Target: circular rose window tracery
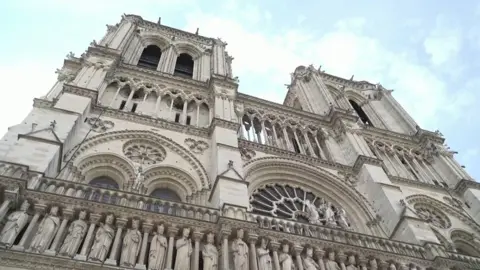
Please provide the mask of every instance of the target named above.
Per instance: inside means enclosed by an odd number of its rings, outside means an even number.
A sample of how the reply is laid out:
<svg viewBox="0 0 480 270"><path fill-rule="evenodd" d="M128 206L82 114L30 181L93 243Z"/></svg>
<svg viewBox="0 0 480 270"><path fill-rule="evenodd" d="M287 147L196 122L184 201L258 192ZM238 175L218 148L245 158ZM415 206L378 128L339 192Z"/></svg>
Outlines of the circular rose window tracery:
<svg viewBox="0 0 480 270"><path fill-rule="evenodd" d="M446 229L450 228L451 224L451 223L447 216L440 211L430 206L423 204L415 204L414 208L418 216L423 219L428 223L429 223L434 226L439 228Z"/></svg>
<svg viewBox="0 0 480 270"><path fill-rule="evenodd" d="M166 156L166 151L161 145L154 144L149 141L145 140L133 140L124 144L123 151L124 155L136 163L147 165L155 164L164 160Z"/></svg>
<svg viewBox="0 0 480 270"><path fill-rule="evenodd" d="M345 210L335 206L331 203L309 191L299 187L294 187L290 185L269 184L255 190L250 197L250 205L253 213L302 222L318 225L323 225L333 227L338 227L346 229L350 229L350 223L347 217Z"/></svg>

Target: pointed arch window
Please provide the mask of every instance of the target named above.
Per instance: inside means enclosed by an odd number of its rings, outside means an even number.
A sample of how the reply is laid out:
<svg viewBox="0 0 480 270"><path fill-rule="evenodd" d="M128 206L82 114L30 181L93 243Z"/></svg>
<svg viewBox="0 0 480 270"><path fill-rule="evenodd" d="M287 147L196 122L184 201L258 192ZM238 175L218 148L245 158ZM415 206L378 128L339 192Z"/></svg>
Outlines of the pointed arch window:
<svg viewBox="0 0 480 270"><path fill-rule="evenodd" d="M137 66L145 68L150 69L156 70L160 60L161 54L161 50L158 46L154 45L148 45L143 51L141 55L138 63Z"/></svg>
<svg viewBox="0 0 480 270"><path fill-rule="evenodd" d="M186 53L181 53L177 58L175 67L174 71L174 75L182 76L184 77L193 78L193 72L194 62L192 56Z"/></svg>
<svg viewBox="0 0 480 270"><path fill-rule="evenodd" d="M361 121L366 125L374 127L373 126L373 125L369 118L363 109L354 101L349 99L349 101L351 105L357 114L360 118Z"/></svg>
<svg viewBox="0 0 480 270"><path fill-rule="evenodd" d="M111 178L107 176L99 176L101 177L97 177L90 181L89 184L91 186L102 188L113 189L119 189L119 186L117 182Z"/></svg>

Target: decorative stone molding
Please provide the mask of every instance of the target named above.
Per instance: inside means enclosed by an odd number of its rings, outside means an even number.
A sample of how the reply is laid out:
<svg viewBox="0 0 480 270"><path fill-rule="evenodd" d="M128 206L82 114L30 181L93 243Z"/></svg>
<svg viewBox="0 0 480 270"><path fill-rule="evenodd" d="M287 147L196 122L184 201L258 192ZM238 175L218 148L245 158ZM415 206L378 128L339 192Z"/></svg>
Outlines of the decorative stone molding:
<svg viewBox="0 0 480 270"><path fill-rule="evenodd" d="M447 216L442 212L429 205L425 204L418 203L414 205L414 208L417 215L428 223L429 223L434 226L443 229L447 229L451 227L451 222Z"/></svg>
<svg viewBox="0 0 480 270"><path fill-rule="evenodd" d="M102 133L105 132L114 127L114 122L108 120L104 120L100 119L97 117L90 117L92 118L88 118L87 123L88 124L91 126L91 130L98 133Z"/></svg>
<svg viewBox="0 0 480 270"><path fill-rule="evenodd" d="M255 151L244 147L239 147L239 149L241 156L242 160L247 161L248 161L255 157L256 153Z"/></svg>
<svg viewBox="0 0 480 270"><path fill-rule="evenodd" d="M461 209L463 208L463 203L459 200L455 198L451 197L444 196L443 199L445 201L452 206L456 208Z"/></svg>
<svg viewBox="0 0 480 270"><path fill-rule="evenodd" d="M184 141L184 143L188 146L191 151L197 154L203 154L203 152L209 148L209 146L207 142L201 140L197 140L190 138L186 138Z"/></svg>
<svg viewBox="0 0 480 270"><path fill-rule="evenodd" d="M158 163L163 161L166 157L167 153L165 149L160 145L152 141L146 140L134 140L127 141L123 146L123 152L125 156L134 162L139 164L146 165L150 165Z"/></svg>
<svg viewBox="0 0 480 270"><path fill-rule="evenodd" d="M74 85L69 84L65 84L64 83L62 92L64 93L68 93L72 94L89 98L92 100L92 104L96 104L97 102L98 91L90 89L81 87Z"/></svg>

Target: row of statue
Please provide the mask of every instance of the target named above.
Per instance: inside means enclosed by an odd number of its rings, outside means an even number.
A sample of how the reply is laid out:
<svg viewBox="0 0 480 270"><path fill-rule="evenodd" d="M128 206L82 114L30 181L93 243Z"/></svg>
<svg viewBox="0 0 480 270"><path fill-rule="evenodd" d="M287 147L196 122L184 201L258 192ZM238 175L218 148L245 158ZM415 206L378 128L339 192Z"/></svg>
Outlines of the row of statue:
<svg viewBox="0 0 480 270"><path fill-rule="evenodd" d="M43 217L29 247L30 252L42 253L49 248L60 226L60 220L57 206L52 206L48 214ZM115 236L115 230L113 226L114 216L110 214L105 217L105 222L100 224L95 234L88 258L89 261L104 262L112 246ZM76 255L89 227L86 221L87 212L82 210L75 221L71 222L63 242L58 250L58 254L72 258ZM142 235L139 229L141 222L137 219L133 219L131 226L123 237L120 260L120 266L127 267L134 267L139 257L142 244ZM148 254L148 270L166 270L168 247L164 224L156 226ZM14 242L27 223L29 218L27 211L30 205L28 201L24 201L19 210L12 213L8 216L6 223L0 234L0 243L7 246L12 246ZM232 256L230 263L234 270L249 270L250 266L249 255L249 248L243 239L244 235L243 229L239 229L229 248ZM181 237L175 241L176 255L174 270L190 270L192 250L189 228L183 228ZM305 254L300 258L304 270L337 270L341 269L339 265L335 260L335 253L330 251L322 268L313 258L313 248L307 248ZM217 270L219 254L218 250L214 243L214 233L208 233L206 242L202 248L203 270ZM257 265L259 270L272 270L273 266L267 239L261 238L260 245L255 249L256 257L254 261ZM290 253L290 248L289 244L283 244L278 257L279 270L295 270L295 264ZM348 259L346 270L356 270L355 256L351 255ZM389 269L396 269L394 263Z"/></svg>
<svg viewBox="0 0 480 270"><path fill-rule="evenodd" d="M309 224L322 225L322 221L327 226L336 227L338 226L344 229L349 229L350 225L346 216L345 210L341 207L336 213L332 208L332 206L330 202L323 203L317 208L313 203L306 199L304 203L305 205L306 211L308 215Z"/></svg>

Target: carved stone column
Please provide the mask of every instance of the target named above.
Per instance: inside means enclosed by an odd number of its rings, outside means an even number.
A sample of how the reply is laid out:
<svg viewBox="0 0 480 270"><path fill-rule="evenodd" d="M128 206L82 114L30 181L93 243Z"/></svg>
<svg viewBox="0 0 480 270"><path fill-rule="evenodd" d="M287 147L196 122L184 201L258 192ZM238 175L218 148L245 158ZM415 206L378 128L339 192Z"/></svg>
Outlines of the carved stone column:
<svg viewBox="0 0 480 270"><path fill-rule="evenodd" d="M11 200L6 199L1 205L0 208L0 223L3 220L8 212L9 208L10 208Z"/></svg>
<svg viewBox="0 0 480 270"><path fill-rule="evenodd" d="M276 242L277 241L272 241L270 244L272 250L273 256L274 270L281 270L280 263L279 264L278 250L280 246L280 243ZM320 269L323 270L325 269Z"/></svg>
<svg viewBox="0 0 480 270"><path fill-rule="evenodd" d="M203 233L196 231L194 231L193 236L194 242L195 240L194 248L193 265L192 269L194 270L198 270L199 268L200 249L200 241L203 235Z"/></svg>
<svg viewBox="0 0 480 270"><path fill-rule="evenodd" d="M139 259L138 257L138 262L135 266L135 269L146 269L145 260L146 255L147 247L148 242L149 234L153 226L153 224L148 223L144 223L143 226L143 232L144 232L142 244Z"/></svg>
<svg viewBox="0 0 480 270"><path fill-rule="evenodd" d="M166 265L166 269L172 269L173 254L174 240L175 235L178 233L178 228L173 226L168 229L169 240L168 241L168 248Z"/></svg>
<svg viewBox="0 0 480 270"><path fill-rule="evenodd" d="M86 261L87 259L87 253L89 250L90 245L93 239L93 236L96 225L99 220L101 216L101 215L94 213L90 213L90 223L88 231L80 253L75 256L74 259L79 260Z"/></svg>
<svg viewBox="0 0 480 270"><path fill-rule="evenodd" d="M337 256L339 264L342 270L346 270L346 266L345 263L347 256L341 251L339 251Z"/></svg>
<svg viewBox="0 0 480 270"><path fill-rule="evenodd" d="M47 206L42 204L35 204L34 209L35 209L35 213L27 228L22 237L18 245L11 246L13 250L25 251L25 245L27 240L31 234L38 221L39 217L43 214Z"/></svg>
<svg viewBox="0 0 480 270"><path fill-rule="evenodd" d="M317 258L317 262L319 266L320 270L325 270L325 264L323 260L324 254L325 256L325 252L322 247L315 249L315 254Z"/></svg>
<svg viewBox="0 0 480 270"><path fill-rule="evenodd" d="M256 242L258 239L258 235L250 234L248 238L248 241L250 245L250 270L258 270L257 258L256 251Z"/></svg>
<svg viewBox="0 0 480 270"><path fill-rule="evenodd" d="M65 230L66 226L68 222L73 216L73 210L71 209L64 209L63 212L63 219L51 246L48 250L45 251L45 254L54 256L57 252L57 248L60 242Z"/></svg>
<svg viewBox="0 0 480 270"><path fill-rule="evenodd" d="M119 248L122 242L121 239L123 229L127 223L127 219L121 218L117 218L116 221L117 230L113 244L111 250L109 258L105 261L105 264L113 265L117 265L117 256L119 252Z"/></svg>
<svg viewBox="0 0 480 270"><path fill-rule="evenodd" d="M294 248L295 256L297 264L297 266L298 270L304 270L303 265L303 264L301 256L301 252L303 251L303 247L299 245L295 245Z"/></svg>
<svg viewBox="0 0 480 270"><path fill-rule="evenodd" d="M358 261L359 267L360 265L360 270L367 270L367 264L368 260L364 257L361 255L360 257L359 255Z"/></svg>
<svg viewBox="0 0 480 270"><path fill-rule="evenodd" d="M222 229L221 234L223 240L222 247L222 270L229 270L229 249L228 238L231 233L231 231L229 230L223 230Z"/></svg>

